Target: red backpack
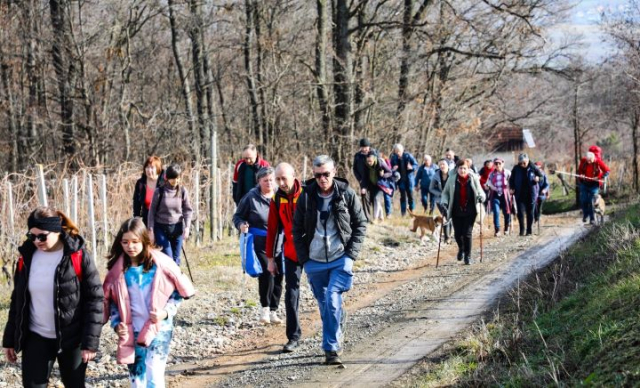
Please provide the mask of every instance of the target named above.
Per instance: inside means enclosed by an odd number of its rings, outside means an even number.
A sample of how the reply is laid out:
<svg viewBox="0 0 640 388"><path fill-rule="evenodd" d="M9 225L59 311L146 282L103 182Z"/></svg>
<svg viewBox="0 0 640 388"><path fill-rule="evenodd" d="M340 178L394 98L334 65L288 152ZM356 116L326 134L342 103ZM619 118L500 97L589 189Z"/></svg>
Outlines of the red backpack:
<svg viewBox="0 0 640 388"><path fill-rule="evenodd" d="M82 250L78 250L78 251L71 253L71 259L74 270L79 280L82 281ZM20 272L24 269L24 260L21 255L17 264L17 271Z"/></svg>

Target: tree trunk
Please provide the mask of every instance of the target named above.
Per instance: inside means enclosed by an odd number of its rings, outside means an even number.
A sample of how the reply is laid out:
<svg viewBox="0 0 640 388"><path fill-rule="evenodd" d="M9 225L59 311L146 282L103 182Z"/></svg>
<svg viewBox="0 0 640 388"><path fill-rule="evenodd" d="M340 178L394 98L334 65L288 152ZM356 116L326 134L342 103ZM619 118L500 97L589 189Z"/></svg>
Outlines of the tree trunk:
<svg viewBox="0 0 640 388"><path fill-rule="evenodd" d="M639 151L639 147L638 130L640 126L640 111L636 110L635 111L632 118L632 132L633 154L633 187L636 193L640 193L640 180Z"/></svg>
<svg viewBox="0 0 640 388"><path fill-rule="evenodd" d="M69 160L73 159L76 153L76 149L74 135L74 101L72 93L72 88L75 83L75 77L76 73L75 62L72 56L72 47L70 33L70 22L67 18L69 7L67 0L50 0L50 14L54 38L52 48L52 60L56 75L61 119L58 127L62 133L63 147L65 155Z"/></svg>
<svg viewBox="0 0 640 388"><path fill-rule="evenodd" d="M261 120L259 116L259 112L257 90L253 70L251 55L251 37L253 33L253 11L255 4L253 0L245 0L245 7L246 21L244 47L243 46L246 78L251 109L251 113L254 136L256 137L259 147L264 143L263 129L260 124Z"/></svg>
<svg viewBox="0 0 640 388"><path fill-rule="evenodd" d="M349 25L350 15L347 0L336 0L334 16L334 47L336 58L334 62L334 81L336 129L337 134L336 145L332 151L338 165L343 165L346 160L345 144L351 129L352 95L352 71L353 69L351 45L349 37Z"/></svg>
<svg viewBox="0 0 640 388"><path fill-rule="evenodd" d="M315 52L315 63L316 89L322 120L322 127L326 145L330 144L332 136L331 115L329 104L329 99L326 86L327 78L327 40L328 29L327 0L317 0L316 2L318 15L317 20L317 32Z"/></svg>
<svg viewBox="0 0 640 388"><path fill-rule="evenodd" d="M259 100L260 114L260 125L261 131L260 142L258 145L258 150L265 158L270 157L267 145L267 138L270 131L270 126L267 118L265 88L265 83L263 77L263 67L264 55L262 46L263 42L261 24L262 14L260 1L254 1L252 9L253 13L253 26L255 33L256 57L256 71L255 76L257 83L257 91Z"/></svg>
<svg viewBox="0 0 640 388"><path fill-rule="evenodd" d="M200 148L199 152L195 157L195 162L199 164L202 155L208 155L208 145L210 136L208 124L207 99L205 80L206 76L204 65L204 58L205 52L202 32L203 26L201 6L199 0L189 0L191 16L191 28L189 32L191 41L193 69L195 83L196 101L196 109L198 118L198 122L200 142Z"/></svg>
<svg viewBox="0 0 640 388"><path fill-rule="evenodd" d="M193 109L190 97L191 94L189 82L186 76L178 46L178 33L176 24L176 20L174 12L174 0L168 0L169 17L171 32L171 37L172 49L178 73L182 86L182 93L185 106L191 141L190 148L195 157L200 152L200 141L193 114Z"/></svg>
<svg viewBox="0 0 640 388"><path fill-rule="evenodd" d="M5 57L1 46L0 48L0 90L4 96L3 100L6 111L8 130L12 137L12 145L10 159L11 171L14 172L18 170L19 164L20 154L19 150L20 128L17 124L15 114L14 97L13 99L10 70L9 66L5 61Z"/></svg>
<svg viewBox="0 0 640 388"><path fill-rule="evenodd" d="M574 101L573 112L574 148L574 159L575 171L578 175L578 171L580 159L581 139L578 116L578 96L579 92L580 84L576 79L574 87ZM580 191L578 182L578 178L576 176L575 181L576 188L575 192L575 196L576 206L580 207Z"/></svg>

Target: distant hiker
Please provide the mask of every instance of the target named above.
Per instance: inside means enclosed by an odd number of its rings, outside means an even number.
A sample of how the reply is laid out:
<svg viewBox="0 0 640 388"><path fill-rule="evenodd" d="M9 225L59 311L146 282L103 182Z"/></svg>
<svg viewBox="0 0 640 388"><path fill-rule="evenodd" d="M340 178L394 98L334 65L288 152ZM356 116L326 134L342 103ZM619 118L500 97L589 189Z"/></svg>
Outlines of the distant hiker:
<svg viewBox="0 0 640 388"><path fill-rule="evenodd" d="M177 164L172 164L167 168L165 176L166 180L164 185L156 189L149 211L148 222L148 226L152 240L162 248L162 252L171 257L179 266L181 261L181 253L183 242L188 239L190 231L191 219L193 211L186 188L180 184L181 180L182 168Z"/></svg>
<svg viewBox="0 0 640 388"><path fill-rule="evenodd" d="M236 228L242 233L251 233L254 237L254 248L263 270L262 274L258 277L260 302L262 308L259 320L266 325L270 323L277 324L283 323L277 313L282 291L283 272L281 268L275 275L268 271L267 245L267 233L270 204L275 193L276 185L273 167L264 167L257 172L258 186L250 190L241 200L233 217L233 222ZM280 257L282 249L281 239L277 239L277 243L270 250L269 255L274 258Z"/></svg>
<svg viewBox="0 0 640 388"><path fill-rule="evenodd" d="M148 223L148 214L155 189L164 183L164 172L162 169L161 159L156 156L150 156L144 163L142 176L136 183L133 198L133 217L141 217L146 226Z"/></svg>
<svg viewBox="0 0 640 388"><path fill-rule="evenodd" d="M578 177L581 204L583 216L583 222L587 222L588 218L591 225L595 224L593 205L593 197L598 194L601 183L609 174L610 170L601 158L601 151L599 147L595 146L591 146L585 157L581 159L578 170L579 179Z"/></svg>
<svg viewBox="0 0 640 388"><path fill-rule="evenodd" d="M509 190L509 182L511 175L511 171L504 168L504 160L500 158L495 158L492 164L494 168L490 173L486 182L486 187L489 192L489 209L493 214L495 236L498 236L500 229L500 214L502 210L504 217L504 235L508 235L511 220L512 196Z"/></svg>
<svg viewBox="0 0 640 388"><path fill-rule="evenodd" d="M384 203L386 218L390 218L392 214L393 199L392 195L384 191ZM391 169L391 164L390 160L385 153L379 151L378 155L386 164ZM399 173L394 173L390 179L389 177L389 182L393 182L393 189L394 191L397 187L396 183L399 178Z"/></svg>
<svg viewBox="0 0 640 388"><path fill-rule="evenodd" d="M279 187L275 194L270 202L267 228L266 253L268 261L267 270L273 276L281 275L284 271L285 287L285 296L284 300L286 316L286 334L288 341L282 351L286 353L295 351L298 347L298 343L301 337L301 328L299 317L300 282L302 274L302 267L298 260L294 245L292 231L294 214L299 197L303 189L301 184L295 177L295 170L289 163L279 163L275 170L275 181ZM278 254L278 242L280 235L284 235L284 270L282 266Z"/></svg>
<svg viewBox="0 0 640 388"><path fill-rule="evenodd" d="M520 236L528 236L532 234L532 226L534 219L534 210L538 195L538 183L543 176L542 172L529 161L529 156L525 153L521 153L518 158L518 165L514 166L509 179L509 185L510 193L515 195L520 233ZM525 214L526 216L526 232L525 229Z"/></svg>
<svg viewBox="0 0 640 388"><path fill-rule="evenodd" d="M547 200L549 196L550 187L547 176L544 170L544 163L539 161L534 164L541 172L543 176L538 183L538 199L535 207L534 214L534 222L538 222L540 218L542 207L543 202Z"/></svg>
<svg viewBox="0 0 640 388"><path fill-rule="evenodd" d="M391 157L391 166L392 170L400 173L400 179L397 183L397 187L401 195L400 201L401 205L401 215L404 217L407 211L407 205L411 211L415 210L415 205L413 196L413 192L415 185L415 175L418 168L418 163L412 154L406 151L405 150L403 145L398 143L394 145Z"/></svg>
<svg viewBox="0 0 640 388"><path fill-rule="evenodd" d="M360 190L360 194L363 208L366 218L370 223L373 219L373 202L369 192L367 189L368 185L368 170L366 160L367 157L370 153L377 154L376 150L372 148L369 139L365 138L359 140L359 151L354 155L353 172L355 177L359 184Z"/></svg>
<svg viewBox="0 0 640 388"><path fill-rule="evenodd" d="M434 211L435 203L435 196L429 192L429 189L432 179L436 173L436 166L432 162L432 157L426 153L423 158L423 163L418 169L416 177L416 186L419 187L421 195L421 201L424 211L432 213Z"/></svg>
<svg viewBox="0 0 640 388"><path fill-rule="evenodd" d="M487 195L487 198L489 198L489 187L487 186L487 182L490 174L494 171L495 168L494 161L490 159L489 160L485 160L482 168L478 171L480 182L481 185Z"/></svg>
<svg viewBox="0 0 640 388"><path fill-rule="evenodd" d="M171 258L154 248L147 230L140 218L132 218L122 224L110 250L107 266L108 271L103 285L104 295L104 322L109 321L118 336L116 358L117 364L127 364L131 387L165 387L164 374L173 332L173 319L183 298L188 299L196 293L193 285Z"/></svg>
<svg viewBox="0 0 640 388"><path fill-rule="evenodd" d="M25 241L18 249L20 256L15 270L13 291L3 338L4 353L8 362L16 363L18 353L22 352L22 383L24 387L47 387L54 363L57 359L63 384L67 387L84 387L87 363L95 358L99 345L99 340L102 328L103 296L100 277L94 261L87 250L77 228L69 218L61 212L49 207L40 207L32 211L27 220L28 230Z"/></svg>
<svg viewBox="0 0 640 388"><path fill-rule="evenodd" d="M349 186L346 180L335 177L335 163L328 155L320 155L313 160L314 182L309 182L299 199L295 214L292 232L298 260L303 266L318 305L323 324L323 334L322 347L325 352L325 364L342 364L339 356L342 350L342 333L340 325L342 314L342 293L349 290L353 283L353 265L359 254L366 234L366 221L361 204L356 194Z"/></svg>
<svg viewBox="0 0 640 388"><path fill-rule="evenodd" d="M372 152L370 152L366 159L367 169L367 176L366 180L368 197L370 198L373 204L373 216L371 222L378 220L382 221L384 219L383 208L384 195L386 194L381 185L382 181L385 179L393 186L391 187L385 186L384 188L390 190L390 195L396 186L388 179L392 177L392 172L385 161Z"/></svg>
<svg viewBox="0 0 640 388"><path fill-rule="evenodd" d="M445 159L441 159L438 163L439 168L435 172L430 184L429 190L434 199L435 203L441 203L441 198L442 192L448 180L450 175L449 164ZM452 224L449 220L448 215L442 214L444 216L448 219L445 220L446 224L443 230L445 237L445 243L449 244L451 241L452 228L453 228Z"/></svg>
<svg viewBox="0 0 640 388"><path fill-rule="evenodd" d="M459 158L452 149L448 148L447 148L445 152L444 159L447 163L450 171L455 172L456 167L458 162L460 159Z"/></svg>
<svg viewBox="0 0 640 388"><path fill-rule="evenodd" d="M464 159L465 163L468 167L470 172L473 172L474 174L478 174L478 172L476 169L472 159L471 158L468 158Z"/></svg>
<svg viewBox="0 0 640 388"><path fill-rule="evenodd" d="M442 193L441 202L443 207L447 208L447 217L450 217L453 223L456 242L458 246L457 260L460 261L464 259L464 264L469 265L474 261L471 259L472 239L473 228L477 215L481 213L479 207L485 200L485 194L480 185L478 175L471 173L467 165L464 161L459 161L457 168L457 175L448 180Z"/></svg>
<svg viewBox="0 0 640 388"><path fill-rule="evenodd" d="M233 197L234 202L238 205L241 199L251 190L257 185L256 173L262 168L271 166L270 164L259 156L255 145L249 144L243 148L242 158L235 165L232 185Z"/></svg>

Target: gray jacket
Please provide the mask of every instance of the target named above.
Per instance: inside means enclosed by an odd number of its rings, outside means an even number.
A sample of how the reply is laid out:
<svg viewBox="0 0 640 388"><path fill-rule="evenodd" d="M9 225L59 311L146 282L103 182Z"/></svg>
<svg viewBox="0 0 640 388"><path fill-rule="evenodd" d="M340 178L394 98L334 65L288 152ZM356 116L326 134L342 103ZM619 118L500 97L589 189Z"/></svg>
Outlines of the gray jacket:
<svg viewBox="0 0 640 388"><path fill-rule="evenodd" d="M182 222L184 230L188 232L190 228L191 219L193 211L187 190L184 186L180 186L180 194L177 194L177 188L173 188L168 183L155 190L152 201L150 205L148 216L148 228L152 231L156 223L168 225L177 224Z"/></svg>
<svg viewBox="0 0 640 388"><path fill-rule="evenodd" d="M429 191L434 197L435 202L439 204L444 187L441 178L440 169L436 169L434 174L430 182ZM450 169L448 177L452 177L452 173Z"/></svg>
<svg viewBox="0 0 640 388"><path fill-rule="evenodd" d="M442 193L440 202L447 207L447 215L451 216L453 209L454 199L457 175L451 175L448 180ZM471 172L469 174L473 196L472 200L476 207L476 214L481 214L481 210L480 208L482 204L486 199L486 195L480 184L478 175Z"/></svg>

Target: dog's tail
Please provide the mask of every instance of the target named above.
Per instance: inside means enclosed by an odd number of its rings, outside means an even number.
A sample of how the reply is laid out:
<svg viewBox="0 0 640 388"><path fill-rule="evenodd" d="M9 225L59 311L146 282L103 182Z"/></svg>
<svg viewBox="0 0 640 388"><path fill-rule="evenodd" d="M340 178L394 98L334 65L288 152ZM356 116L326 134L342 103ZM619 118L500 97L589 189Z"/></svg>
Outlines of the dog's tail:
<svg viewBox="0 0 640 388"><path fill-rule="evenodd" d="M408 210L408 214L413 218L417 217L416 216L412 211L411 209L406 209Z"/></svg>

